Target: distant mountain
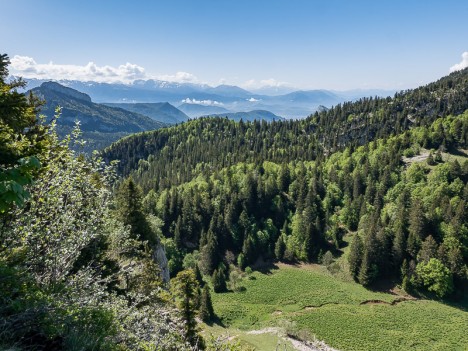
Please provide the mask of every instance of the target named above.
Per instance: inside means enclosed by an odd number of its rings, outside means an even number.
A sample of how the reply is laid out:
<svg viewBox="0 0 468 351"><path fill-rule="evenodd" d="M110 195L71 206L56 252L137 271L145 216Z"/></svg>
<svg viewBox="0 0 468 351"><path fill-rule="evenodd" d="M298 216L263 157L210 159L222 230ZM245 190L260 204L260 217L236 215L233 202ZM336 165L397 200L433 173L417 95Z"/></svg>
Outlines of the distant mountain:
<svg viewBox="0 0 468 351"><path fill-rule="evenodd" d="M90 151L108 146L114 141L125 135L132 133L156 129L166 126L166 124L161 122L155 121L146 116L132 112L119 108L112 107L92 102L90 96L73 89L66 87L55 82L46 82L31 90L33 94L46 101L45 105L41 108L41 113L47 117L47 121L53 118L57 105L63 109L60 117L57 122L58 134L63 135L69 133L73 129L76 120L80 120L80 126L83 133L83 139L87 141L87 145L85 151Z"/></svg>
<svg viewBox="0 0 468 351"><path fill-rule="evenodd" d="M309 91L297 91L283 95L275 96L273 99L277 101L285 102L304 103L328 105L332 105L341 102L343 98L336 94L329 91L323 90L311 90Z"/></svg>
<svg viewBox="0 0 468 351"><path fill-rule="evenodd" d="M230 85L220 85L218 86L213 88L207 89L207 92L209 92L213 94L219 95L227 97L247 98L252 96L252 93L239 87Z"/></svg>
<svg viewBox="0 0 468 351"><path fill-rule="evenodd" d="M195 104L184 103L177 108L182 111L189 116L189 117L194 118L206 115L220 114L224 113L228 113L232 112L228 110L223 107L219 106L218 106Z"/></svg>
<svg viewBox="0 0 468 351"><path fill-rule="evenodd" d="M304 118L315 112L320 105L330 108L335 105L347 101L354 101L366 96L393 96L394 91L376 90L361 90L339 91L318 90L292 91L292 88L283 86L279 87L261 88L251 92L236 86L226 85L221 85L214 87L204 84L178 83L151 79L149 80L137 80L131 84L86 82L65 80L58 83L87 94L96 102L115 103L150 103L167 102L173 105L177 106L190 101L193 105L214 106L218 107L218 111L204 111L204 108L188 107L183 112L192 117L214 113L220 113L227 112L219 109L223 108L229 111L239 111L266 110L287 118ZM38 86L45 81L33 79L27 80L30 87Z"/></svg>
<svg viewBox="0 0 468 351"><path fill-rule="evenodd" d="M104 105L114 107L118 107L126 110L144 115L149 117L157 121L163 122L169 124L175 124L183 122L188 120L190 117L179 109L167 102L162 102L160 103L104 103Z"/></svg>
<svg viewBox="0 0 468 351"><path fill-rule="evenodd" d="M242 120L245 121L251 121L258 120L256 121L264 120L269 122L273 121L284 120L284 118L280 117L269 111L263 110L254 110L252 111L246 112L224 113L206 116L204 117L226 117L233 120L238 121Z"/></svg>

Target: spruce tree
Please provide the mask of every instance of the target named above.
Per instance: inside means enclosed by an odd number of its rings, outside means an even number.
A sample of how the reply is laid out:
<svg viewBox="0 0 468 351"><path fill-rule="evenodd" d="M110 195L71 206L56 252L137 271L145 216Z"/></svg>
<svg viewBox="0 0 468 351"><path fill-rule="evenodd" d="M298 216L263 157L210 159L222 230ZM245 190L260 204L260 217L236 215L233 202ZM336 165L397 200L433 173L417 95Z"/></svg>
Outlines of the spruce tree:
<svg viewBox="0 0 468 351"><path fill-rule="evenodd" d="M362 241L359 235L355 234L354 238L351 244L350 251L348 258L350 272L354 280L358 280L359 271L361 267L362 261L363 252L364 250Z"/></svg>
<svg viewBox="0 0 468 351"><path fill-rule="evenodd" d="M212 321L214 317L214 310L212 304L211 296L210 291L208 285L205 285L202 290L200 301L199 317L205 322L208 323Z"/></svg>
<svg viewBox="0 0 468 351"><path fill-rule="evenodd" d="M142 240L147 240L152 244L156 243L157 239L151 230L146 218L146 216L143 211L142 202L142 190L130 177L122 182L117 192L117 199L118 217L125 225L130 226L131 235L135 238L139 238Z"/></svg>
<svg viewBox="0 0 468 351"><path fill-rule="evenodd" d="M206 236L207 243L201 250L201 268L204 274L211 275L217 266L219 262L218 242L212 230L209 229Z"/></svg>
<svg viewBox="0 0 468 351"><path fill-rule="evenodd" d="M193 270L189 269L178 273L176 277L172 281L172 288L174 293L177 298L177 304L182 318L185 323L185 336L187 341L194 345L197 343L197 324L195 319L198 300L197 292L199 287Z"/></svg>
<svg viewBox="0 0 468 351"><path fill-rule="evenodd" d="M283 234L281 234L278 238L278 239L275 245L275 251L274 249L276 259L280 261L282 261L284 258L284 254L286 249L286 245L284 241Z"/></svg>
<svg viewBox="0 0 468 351"><path fill-rule="evenodd" d="M425 218L422 205L420 199L415 199L412 203L409 216L409 225L408 229L409 233L407 244L407 251L412 257L416 258L418 252L421 246L421 242L424 234L425 226Z"/></svg>
<svg viewBox="0 0 468 351"><path fill-rule="evenodd" d="M226 281L226 277L224 272L222 268L218 267L220 268L215 269L212 275L212 280L213 288L216 293L224 292L227 290Z"/></svg>

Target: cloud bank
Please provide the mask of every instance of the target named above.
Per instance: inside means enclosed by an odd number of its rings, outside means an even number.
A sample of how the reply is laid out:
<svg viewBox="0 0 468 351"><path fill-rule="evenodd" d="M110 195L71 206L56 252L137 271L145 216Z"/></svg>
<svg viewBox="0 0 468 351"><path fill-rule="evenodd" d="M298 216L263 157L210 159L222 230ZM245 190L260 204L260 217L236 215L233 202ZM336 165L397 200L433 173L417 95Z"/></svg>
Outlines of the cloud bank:
<svg viewBox="0 0 468 351"><path fill-rule="evenodd" d="M450 72L453 72L464 69L464 68L468 67L468 52L464 52L462 55L462 60L460 63L453 65L455 66L450 67Z"/></svg>
<svg viewBox="0 0 468 351"><path fill-rule="evenodd" d="M191 104L195 104L207 106L220 106L225 105L221 102L220 102L213 100L199 100L187 98L181 101L182 103Z"/></svg>
<svg viewBox="0 0 468 351"><path fill-rule="evenodd" d="M158 79L172 82L189 83L193 83L198 82L198 78L191 73L183 72L178 72L173 75L152 76L147 74L144 68L136 64L128 63L120 65L117 67L107 65L103 66L99 66L92 61L83 66L79 65L59 64L51 62L45 64L36 62L32 57L16 55L11 60L10 72L14 75L19 75L26 78L30 78L60 80L67 80L90 81L105 83L131 83L136 80L143 79Z"/></svg>
<svg viewBox="0 0 468 351"><path fill-rule="evenodd" d="M146 74L144 68L135 64L129 63L124 64L117 67L109 66L98 66L93 61L83 66L77 65L71 65L57 64L50 62L45 64L37 63L32 57L16 55L11 60L12 74L18 74L26 78L65 80L91 81L112 83L117 82L129 83L137 79L141 79L146 78Z"/></svg>

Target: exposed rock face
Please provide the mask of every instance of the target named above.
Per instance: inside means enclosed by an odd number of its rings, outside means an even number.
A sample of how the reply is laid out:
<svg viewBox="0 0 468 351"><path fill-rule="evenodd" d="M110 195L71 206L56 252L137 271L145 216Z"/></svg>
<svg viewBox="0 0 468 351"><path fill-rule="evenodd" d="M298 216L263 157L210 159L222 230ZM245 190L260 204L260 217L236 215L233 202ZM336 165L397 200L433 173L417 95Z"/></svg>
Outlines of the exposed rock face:
<svg viewBox="0 0 468 351"><path fill-rule="evenodd" d="M154 251L153 255L153 259L157 262L161 270L161 276L165 284L168 284L170 279L168 264L168 262L164 247L160 244L158 244Z"/></svg>

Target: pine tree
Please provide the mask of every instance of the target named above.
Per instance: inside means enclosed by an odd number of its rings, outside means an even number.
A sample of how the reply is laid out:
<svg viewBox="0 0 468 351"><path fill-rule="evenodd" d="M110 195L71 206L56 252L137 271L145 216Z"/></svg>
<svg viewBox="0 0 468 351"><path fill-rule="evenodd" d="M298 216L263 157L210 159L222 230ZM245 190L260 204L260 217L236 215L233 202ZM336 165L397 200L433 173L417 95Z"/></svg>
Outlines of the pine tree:
<svg viewBox="0 0 468 351"><path fill-rule="evenodd" d="M354 238L351 244L350 251L348 258L350 272L354 280L358 280L359 271L361 267L362 262L362 258L364 249L362 241L359 235L355 234Z"/></svg>
<svg viewBox="0 0 468 351"><path fill-rule="evenodd" d="M429 235L424 241L421 246L421 248L417 256L418 262L422 262L427 263L431 258L435 258L437 257L438 247L437 243L431 235Z"/></svg>
<svg viewBox="0 0 468 351"><path fill-rule="evenodd" d="M131 235L135 238L139 238L142 240L147 240L152 244L156 244L158 239L157 238L152 231L148 223L142 207L142 191L140 187L136 185L132 178L128 178L122 182L117 192L117 196L118 216L125 225L130 226Z"/></svg>
<svg viewBox="0 0 468 351"><path fill-rule="evenodd" d="M286 249L286 245L284 241L283 234L281 234L278 238L278 239L275 245L275 251L274 249L276 259L280 261L282 261L284 258L284 254Z"/></svg>
<svg viewBox="0 0 468 351"><path fill-rule="evenodd" d="M245 238L242 249L242 253L244 256L246 266L254 262L256 258L255 255L255 248L253 240L251 235L250 234Z"/></svg>
<svg viewBox="0 0 468 351"><path fill-rule="evenodd" d="M208 285L205 285L202 290L200 301L199 317L205 322L208 323L212 321L214 317L214 310L212 304L210 291Z"/></svg>
<svg viewBox="0 0 468 351"><path fill-rule="evenodd" d="M213 288L216 293L224 292L227 290L226 281L226 277L224 272L222 268L218 267L220 268L215 269L212 275L212 280Z"/></svg>
<svg viewBox="0 0 468 351"><path fill-rule="evenodd" d="M198 301L198 297L197 292L199 287L193 270L189 269L178 273L176 277L172 281L173 292L177 298L177 304L181 314L181 316L185 324L185 334L186 340L195 345L197 341L197 324L195 319L196 313L196 308Z"/></svg>
<svg viewBox="0 0 468 351"><path fill-rule="evenodd" d="M181 216L178 216L178 217L174 231L174 242L176 245L177 249L181 250L183 246L182 229L182 221Z"/></svg>
<svg viewBox="0 0 468 351"><path fill-rule="evenodd" d="M433 152L431 151L428 156L426 161L429 166L433 166L437 163L436 162L434 159Z"/></svg>
<svg viewBox="0 0 468 351"><path fill-rule="evenodd" d="M358 279L360 284L367 286L371 285L375 281L378 276L379 272L378 268L377 263L379 256L380 249L378 240L375 233L375 229L371 228L369 232L364 243L364 250L362 258L362 262L359 271Z"/></svg>
<svg viewBox="0 0 468 351"><path fill-rule="evenodd" d="M415 258L420 248L424 232L425 224L425 219L423 210L421 202L419 199L415 199L412 203L409 216L409 225L408 229L409 233L407 244L407 250L410 255Z"/></svg>
<svg viewBox="0 0 468 351"><path fill-rule="evenodd" d="M219 262L218 242L214 234L211 229L209 229L206 236L207 243L201 250L201 268L204 274L211 275L217 266Z"/></svg>

